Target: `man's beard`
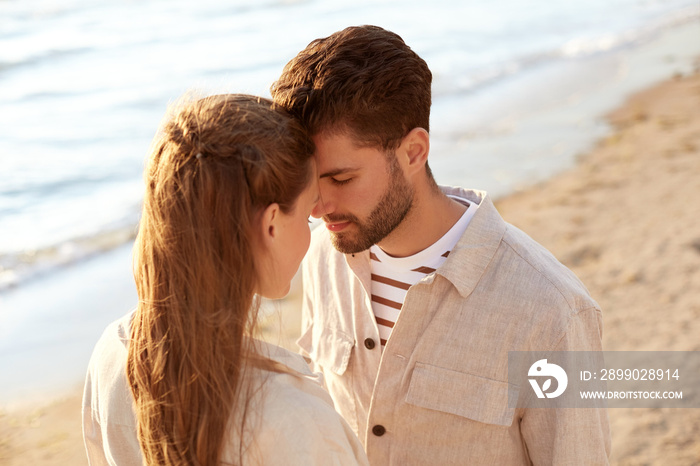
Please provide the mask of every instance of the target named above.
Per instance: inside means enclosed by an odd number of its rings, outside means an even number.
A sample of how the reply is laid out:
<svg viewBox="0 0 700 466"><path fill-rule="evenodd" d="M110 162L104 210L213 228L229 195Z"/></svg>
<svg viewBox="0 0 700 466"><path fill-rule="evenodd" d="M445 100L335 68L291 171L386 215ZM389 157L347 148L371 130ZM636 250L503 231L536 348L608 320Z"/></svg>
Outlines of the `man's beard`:
<svg viewBox="0 0 700 466"><path fill-rule="evenodd" d="M356 231L347 233L343 231L331 234L332 243L337 250L343 253L348 254L361 252L378 243L392 232L405 218L412 206L414 191L402 173L396 159L392 156L390 164L391 179L386 191L366 221L362 222L355 216L350 214L339 217L328 216L323 219L327 222L338 222L345 221L350 222L356 226Z"/></svg>

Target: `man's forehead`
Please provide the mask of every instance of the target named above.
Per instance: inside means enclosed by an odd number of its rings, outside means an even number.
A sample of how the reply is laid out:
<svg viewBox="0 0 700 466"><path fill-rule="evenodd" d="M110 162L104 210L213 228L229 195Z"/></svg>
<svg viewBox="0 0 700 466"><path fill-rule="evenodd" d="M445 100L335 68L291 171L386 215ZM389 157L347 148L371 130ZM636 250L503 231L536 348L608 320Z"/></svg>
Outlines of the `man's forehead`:
<svg viewBox="0 0 700 466"><path fill-rule="evenodd" d="M324 132L313 137L316 149L314 153L318 168L321 175L330 170L345 170L350 168L354 165L357 158L355 152L358 149L348 134L334 132L330 133Z"/></svg>
<svg viewBox="0 0 700 466"><path fill-rule="evenodd" d="M369 164L373 164L385 158L383 152L379 149L362 144L350 133L345 132L323 132L312 137L316 146L315 157L321 175L331 172L345 172L354 170L358 170Z"/></svg>

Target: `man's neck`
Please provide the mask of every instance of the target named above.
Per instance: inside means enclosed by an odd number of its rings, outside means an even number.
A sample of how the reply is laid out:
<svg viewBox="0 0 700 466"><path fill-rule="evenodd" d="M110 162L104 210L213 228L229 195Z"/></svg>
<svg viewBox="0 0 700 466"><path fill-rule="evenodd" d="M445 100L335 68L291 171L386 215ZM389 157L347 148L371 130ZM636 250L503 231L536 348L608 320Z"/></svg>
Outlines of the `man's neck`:
<svg viewBox="0 0 700 466"><path fill-rule="evenodd" d="M424 189L415 191L412 208L400 225L390 234L377 244L386 253L395 257L407 257L422 251L437 241L448 232L466 211L466 206L448 197L440 190L424 187Z"/></svg>

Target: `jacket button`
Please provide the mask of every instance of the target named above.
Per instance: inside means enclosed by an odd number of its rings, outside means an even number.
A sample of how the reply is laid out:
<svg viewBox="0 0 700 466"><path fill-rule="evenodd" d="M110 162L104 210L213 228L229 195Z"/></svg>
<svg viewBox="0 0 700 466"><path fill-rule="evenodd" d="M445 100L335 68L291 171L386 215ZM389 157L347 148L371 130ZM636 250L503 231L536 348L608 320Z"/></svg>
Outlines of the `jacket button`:
<svg viewBox="0 0 700 466"><path fill-rule="evenodd" d="M369 338L368 338L364 340L364 344L366 348L371 350L372 349L375 347L375 342L373 339Z"/></svg>
<svg viewBox="0 0 700 466"><path fill-rule="evenodd" d="M377 436L381 436L385 434L386 432L386 430L384 426L380 425L374 425L372 429L373 434Z"/></svg>

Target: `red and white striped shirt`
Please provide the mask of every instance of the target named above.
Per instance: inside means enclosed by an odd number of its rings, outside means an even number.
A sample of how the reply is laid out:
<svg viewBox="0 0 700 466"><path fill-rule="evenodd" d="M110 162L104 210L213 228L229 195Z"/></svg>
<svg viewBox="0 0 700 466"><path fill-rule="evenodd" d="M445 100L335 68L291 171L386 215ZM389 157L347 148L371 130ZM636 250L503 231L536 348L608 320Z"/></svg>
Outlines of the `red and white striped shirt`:
<svg viewBox="0 0 700 466"><path fill-rule="evenodd" d="M371 294L372 307L378 326L381 344L384 349L398 318L408 289L441 266L447 258L451 250L465 231L478 206L455 196L452 198L467 206L467 210L443 237L427 248L411 256L405 257L393 257L387 254L377 245L373 245L370 249L370 264L372 273Z"/></svg>

